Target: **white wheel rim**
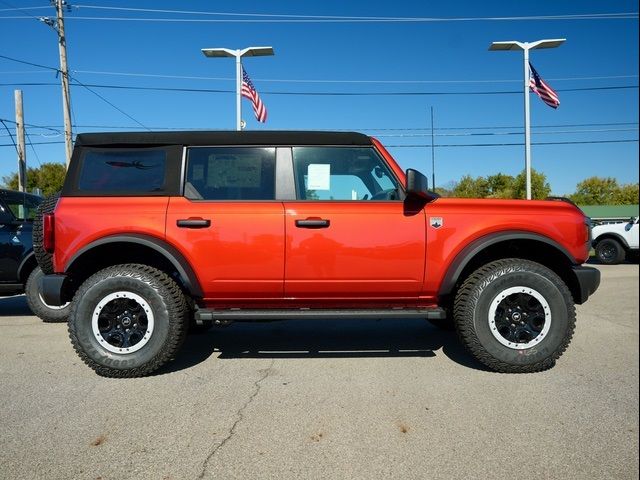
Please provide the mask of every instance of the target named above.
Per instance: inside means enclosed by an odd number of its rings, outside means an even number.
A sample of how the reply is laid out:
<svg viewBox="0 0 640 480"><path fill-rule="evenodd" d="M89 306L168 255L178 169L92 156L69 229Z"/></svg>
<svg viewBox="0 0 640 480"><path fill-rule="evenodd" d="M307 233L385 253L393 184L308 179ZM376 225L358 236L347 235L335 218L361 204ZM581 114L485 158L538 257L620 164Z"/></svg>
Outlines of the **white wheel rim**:
<svg viewBox="0 0 640 480"><path fill-rule="evenodd" d="M41 294L38 294L39 299L42 304L47 308L53 310L60 310L66 308L69 304L71 302L68 302L63 305L59 306L55 306L47 304L44 300Z"/></svg>
<svg viewBox="0 0 640 480"><path fill-rule="evenodd" d="M154 317L153 312L148 302L139 295L132 292L124 291L119 291L110 294L103 298L94 309L92 316L92 330L93 334L100 346L110 352L124 355L133 353L139 350L146 345L151 337L154 329ZM134 300L144 311L147 318L147 327L141 339L133 345L125 347L121 347L111 344L103 335L99 328L99 319L103 309L110 302L117 299L127 299Z"/></svg>
<svg viewBox="0 0 640 480"><path fill-rule="evenodd" d="M531 287L519 286L515 286L504 290L496 295L491 302L488 315L488 321L491 333L501 344L511 349L520 350L531 348L545 339L550 329L552 318L549 304L543 296L537 291ZM498 307L503 300L513 294L525 294L534 298L539 302L543 309L544 315L544 325L541 331L533 338L526 342L521 343L507 339L499 330L496 320L496 314Z"/></svg>

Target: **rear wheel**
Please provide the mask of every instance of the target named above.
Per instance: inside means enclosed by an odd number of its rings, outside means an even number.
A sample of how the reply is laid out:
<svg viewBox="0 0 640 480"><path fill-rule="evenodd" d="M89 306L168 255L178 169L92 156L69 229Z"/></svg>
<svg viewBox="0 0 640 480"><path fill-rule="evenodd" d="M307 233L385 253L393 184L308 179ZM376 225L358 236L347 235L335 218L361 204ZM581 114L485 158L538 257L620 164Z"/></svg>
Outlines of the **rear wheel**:
<svg viewBox="0 0 640 480"><path fill-rule="evenodd" d="M60 322L66 322L70 312L70 303L60 306L53 306L46 304L40 292L38 284L39 280L44 274L40 267L36 267L31 273L28 278L25 287L25 295L29 306L33 313L44 321L49 323Z"/></svg>
<svg viewBox="0 0 640 480"><path fill-rule="evenodd" d="M598 242L595 248L596 255L599 261L605 264L612 265L621 263L625 258L625 251L621 244L616 239L607 238Z"/></svg>
<svg viewBox="0 0 640 480"><path fill-rule="evenodd" d="M474 357L493 370L506 373L521 373L541 371L552 367L570 343L575 327L575 309L570 291L556 273L537 263L520 259L506 259L493 262L480 268L468 277L457 292L454 305L454 319L461 340Z"/></svg>
<svg viewBox="0 0 640 480"><path fill-rule="evenodd" d="M111 266L93 275L80 286L74 298L69 319L69 333L74 348L82 360L100 375L108 377L135 377L148 375L173 358L184 341L188 326L188 309L183 293L177 284L165 273L152 267L136 264Z"/></svg>

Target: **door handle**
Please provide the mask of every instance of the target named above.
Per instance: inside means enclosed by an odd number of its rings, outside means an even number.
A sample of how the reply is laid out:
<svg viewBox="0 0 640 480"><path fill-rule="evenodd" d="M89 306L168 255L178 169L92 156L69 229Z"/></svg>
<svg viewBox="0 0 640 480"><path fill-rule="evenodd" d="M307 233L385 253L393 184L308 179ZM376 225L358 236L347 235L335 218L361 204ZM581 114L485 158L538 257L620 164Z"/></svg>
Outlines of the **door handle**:
<svg viewBox="0 0 640 480"><path fill-rule="evenodd" d="M330 220L326 219L312 218L301 220L295 220L296 227L301 228L308 228L313 229L326 228L330 226Z"/></svg>
<svg viewBox="0 0 640 480"><path fill-rule="evenodd" d="M196 229L201 228L206 228L210 227L211 223L210 219L194 218L189 218L187 219L178 219L176 223L178 227L183 228L192 228Z"/></svg>

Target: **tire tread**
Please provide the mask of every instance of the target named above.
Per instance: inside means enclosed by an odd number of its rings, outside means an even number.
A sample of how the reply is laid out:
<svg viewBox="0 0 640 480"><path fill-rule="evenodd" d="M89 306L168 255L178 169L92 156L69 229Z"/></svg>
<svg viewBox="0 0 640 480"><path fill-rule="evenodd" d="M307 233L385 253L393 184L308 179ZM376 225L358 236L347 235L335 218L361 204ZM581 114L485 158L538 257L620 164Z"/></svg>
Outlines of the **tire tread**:
<svg viewBox="0 0 640 480"><path fill-rule="evenodd" d="M89 288L101 281L116 276L125 276L137 278L151 286L163 297L166 304L169 316L169 333L167 341L160 351L148 362L143 365L128 369L120 369L101 365L87 355L78 340L75 321L70 320L68 326L69 335L74 349L81 359L99 375L112 378L130 378L147 376L175 357L186 337L188 325L187 317L188 307L183 292L176 282L161 270L143 264L122 264L105 268L88 278L80 287L73 298L70 319L74 319L78 303L78 299L85 295Z"/></svg>
<svg viewBox="0 0 640 480"><path fill-rule="evenodd" d="M532 373L546 370L554 366L556 361L564 352L570 343L574 333L576 316L575 309L571 293L566 285L554 272L540 264L529 260L512 258L494 261L481 267L467 277L458 290L455 297L453 314L458 335L461 341L475 358L483 364L493 370L502 373ZM568 322L569 326L561 343L552 355L541 361L528 365L515 365L496 359L481 345L475 332L473 318L474 313L473 309L474 301L478 297L483 283L488 284L497 273L506 269L513 271L531 271L551 279L554 284L558 287L568 307Z"/></svg>

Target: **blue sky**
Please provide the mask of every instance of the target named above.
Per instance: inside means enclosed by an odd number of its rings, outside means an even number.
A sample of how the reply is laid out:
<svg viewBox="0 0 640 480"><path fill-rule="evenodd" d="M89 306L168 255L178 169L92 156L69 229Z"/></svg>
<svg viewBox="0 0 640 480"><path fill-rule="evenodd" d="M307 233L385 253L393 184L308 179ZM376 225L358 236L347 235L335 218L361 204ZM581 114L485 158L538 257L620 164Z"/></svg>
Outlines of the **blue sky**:
<svg viewBox="0 0 640 480"><path fill-rule="evenodd" d="M431 176L431 147L421 146L431 144L429 110L434 107L436 142L436 156L436 184L449 185L464 175L517 174L524 166L523 146L472 146L468 145L523 142L522 94L454 95L450 93L522 90L522 53L487 51L490 42L501 40L533 41L542 38L568 38L560 48L532 52L532 62L542 77L558 90L580 88L638 86L638 2L627 1L485 2L329 1L317 2L112 1L80 0L66 16L69 64L73 76L84 84L234 90L233 59L206 59L200 48L273 45L275 57L247 58L244 65L269 110L266 125L257 123L246 99L242 107L248 129L345 129L365 132L380 139L404 168L417 168ZM533 146L533 167L547 175L554 194L570 194L578 181L590 176L612 176L622 183L638 183L638 88L560 92L561 106L555 111L531 95L532 142L592 142L634 140L626 143L575 143ZM233 129L235 125L235 99L233 93L169 92L98 88L92 89L135 119L130 119L81 86L71 88L75 132L133 129L150 128ZM0 0L0 55L54 67L59 64L55 32L29 16L55 15L47 0ZM456 18L541 16L636 12L634 19L492 21L277 23L251 22L182 22L87 20L80 17L106 17L228 20L275 19L271 17L196 15L95 9L90 6L166 9L211 12L296 15ZM23 89L26 123L62 129L61 92L54 72L0 58L0 118L14 120L14 88ZM26 159L31 166L50 161L65 162L62 143L29 147ZM12 146L0 148L0 177L16 170L16 156ZM62 142L62 136L51 130L28 128L31 142ZM290 95L297 92L350 93L404 93L408 95ZM164 78L113 73L197 77L209 79ZM6 130L1 130L0 145L11 144ZM57 83L53 86L17 85L27 83ZM11 7L43 7L17 12ZM415 95L419 92L440 93L433 95Z"/></svg>

